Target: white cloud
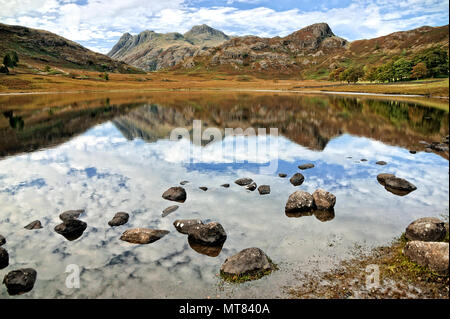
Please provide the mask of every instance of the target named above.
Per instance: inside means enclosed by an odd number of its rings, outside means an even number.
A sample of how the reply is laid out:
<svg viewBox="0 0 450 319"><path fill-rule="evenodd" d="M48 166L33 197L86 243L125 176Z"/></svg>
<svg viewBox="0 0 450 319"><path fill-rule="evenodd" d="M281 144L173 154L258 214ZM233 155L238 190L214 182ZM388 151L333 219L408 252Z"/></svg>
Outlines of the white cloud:
<svg viewBox="0 0 450 319"><path fill-rule="evenodd" d="M375 37L401 30L405 30L425 25L448 24L448 13L449 1L425 0L427 1L407 0L396 2L381 0L357 0L344 7L327 8L323 6L319 9L305 10L300 3L297 8L287 4L283 10L272 9L269 4L249 9L239 9L233 6L239 2L257 4L259 0L229 0L227 6L215 7L196 7L183 0L169 0L165 1L153 0L133 0L129 1L115 0L89 0L83 4L68 0L30 0L24 1L12 0L0 0L1 8L0 19L9 24L16 24L49 30L72 40L84 42L94 39L97 43L88 45L95 48L105 48L108 39L116 39L124 32L136 33L147 29L159 32L184 32L190 29L193 25L205 23L232 35L241 35L250 34L268 37L279 35L284 36L310 24L321 22L327 22L336 34L350 40Z"/></svg>

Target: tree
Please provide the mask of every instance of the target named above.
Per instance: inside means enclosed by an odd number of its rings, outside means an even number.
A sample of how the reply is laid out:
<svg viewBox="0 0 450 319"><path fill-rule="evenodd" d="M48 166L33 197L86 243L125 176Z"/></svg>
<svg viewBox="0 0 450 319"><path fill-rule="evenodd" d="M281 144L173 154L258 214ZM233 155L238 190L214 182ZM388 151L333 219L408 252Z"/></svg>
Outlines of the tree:
<svg viewBox="0 0 450 319"><path fill-rule="evenodd" d="M6 67L13 68L18 65L19 59L17 54L15 51L11 51L4 56L3 63Z"/></svg>
<svg viewBox="0 0 450 319"><path fill-rule="evenodd" d="M435 77L441 75L449 75L448 62L449 59L447 50L445 50L440 47L434 47L425 50L415 56L414 60L414 64L417 64L421 62L425 63L428 70L428 75L426 76Z"/></svg>
<svg viewBox="0 0 450 319"><path fill-rule="evenodd" d="M396 81L398 80L402 80L410 77L410 75L412 68L412 62L409 61L403 58L400 58L393 63L394 73L394 77Z"/></svg>
<svg viewBox="0 0 450 319"><path fill-rule="evenodd" d="M427 76L428 72L428 70L425 64L426 63L421 62L417 64L412 68L411 77L412 78L419 79L424 78Z"/></svg>
<svg viewBox="0 0 450 319"><path fill-rule="evenodd" d="M358 80L364 76L364 72L362 68L360 67L351 67L342 72L341 74L343 79L349 83L353 82L354 83L358 82Z"/></svg>
<svg viewBox="0 0 450 319"><path fill-rule="evenodd" d="M371 67L366 68L364 76L364 79L368 81L373 82L377 80L378 70L378 68L374 66L369 66Z"/></svg>
<svg viewBox="0 0 450 319"><path fill-rule="evenodd" d="M331 81L339 81L339 76L345 69L346 68L340 67L335 69L329 74L329 78L327 78Z"/></svg>
<svg viewBox="0 0 450 319"><path fill-rule="evenodd" d="M391 61L382 65L378 68L377 76L377 80L381 82L391 82L395 80L394 66L394 62Z"/></svg>

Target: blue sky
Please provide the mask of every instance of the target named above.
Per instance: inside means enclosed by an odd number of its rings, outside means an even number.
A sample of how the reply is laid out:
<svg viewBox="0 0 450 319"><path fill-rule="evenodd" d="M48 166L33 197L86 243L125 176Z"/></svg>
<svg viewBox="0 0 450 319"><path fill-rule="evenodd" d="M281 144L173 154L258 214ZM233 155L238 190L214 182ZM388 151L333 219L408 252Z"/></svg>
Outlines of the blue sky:
<svg viewBox="0 0 450 319"><path fill-rule="evenodd" d="M305 26L319 22L327 22L336 35L352 40L377 37L398 31L411 29L425 25L436 26L449 24L449 0L346 0L342 1L332 0L305 0L301 1L289 0L276 1L260 0L126 0L0 0L0 22L43 29L56 33L96 51L104 53L108 52L122 34L128 32L135 34L145 30L153 30L157 32L186 32L194 25L205 23L230 35L244 35L251 34L265 37L284 36Z"/></svg>

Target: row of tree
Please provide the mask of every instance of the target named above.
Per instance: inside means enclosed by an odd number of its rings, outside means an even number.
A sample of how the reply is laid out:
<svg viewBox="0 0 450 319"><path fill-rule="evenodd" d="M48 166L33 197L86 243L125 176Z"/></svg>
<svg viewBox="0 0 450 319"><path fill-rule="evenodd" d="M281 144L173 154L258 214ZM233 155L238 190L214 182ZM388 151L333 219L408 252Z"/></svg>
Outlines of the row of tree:
<svg viewBox="0 0 450 319"><path fill-rule="evenodd" d="M334 69L329 75L329 80L334 81L341 81L351 83L355 83L362 79L372 82L393 82L414 79L419 79L431 77L448 76L449 72L449 58L448 51L438 47L434 47L422 51L409 58L400 57L379 66L360 67L351 67L347 68L341 67Z"/></svg>

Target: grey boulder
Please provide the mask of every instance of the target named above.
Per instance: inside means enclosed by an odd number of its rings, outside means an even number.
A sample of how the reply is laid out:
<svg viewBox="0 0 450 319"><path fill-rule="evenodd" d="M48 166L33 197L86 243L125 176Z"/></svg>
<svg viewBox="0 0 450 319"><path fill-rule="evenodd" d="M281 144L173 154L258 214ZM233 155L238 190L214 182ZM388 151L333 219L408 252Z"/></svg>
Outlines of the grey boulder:
<svg viewBox="0 0 450 319"><path fill-rule="evenodd" d="M221 274L226 275L235 275L239 276L260 274L262 275L266 272L270 271L275 270L275 266L271 262L267 256L261 249L257 248L247 248L232 256L227 258L222 265L220 269Z"/></svg>
<svg viewBox="0 0 450 319"><path fill-rule="evenodd" d="M123 225L127 223L129 219L129 214L125 212L119 212L117 213L116 213L112 220L111 219L108 223L108 225L112 227L119 226Z"/></svg>
<svg viewBox="0 0 450 319"><path fill-rule="evenodd" d="M162 196L164 199L174 201L183 203L186 199L186 192L184 188L182 187L176 186L178 187L172 187L165 191Z"/></svg>
<svg viewBox="0 0 450 319"><path fill-rule="evenodd" d="M28 292L32 290L36 281L37 273L34 269L30 268L25 268L27 269L22 269L16 270L9 272L4 278L2 283L6 285L8 293L11 295L17 295L22 294Z"/></svg>
<svg viewBox="0 0 450 319"><path fill-rule="evenodd" d="M305 178L304 177L301 173L295 173L290 179L291 184L295 186L299 186L303 183Z"/></svg>
<svg viewBox="0 0 450 319"><path fill-rule="evenodd" d="M135 244L147 244L152 243L160 239L170 232L166 230L160 230L145 228L136 228L132 229L128 229L121 235L120 240Z"/></svg>
<svg viewBox="0 0 450 319"><path fill-rule="evenodd" d="M290 195L286 204L285 208L285 212L288 213L308 212L311 211L314 207L314 199L312 195L307 192L299 190Z"/></svg>
<svg viewBox="0 0 450 319"><path fill-rule="evenodd" d="M403 250L405 256L407 257L412 261L422 266L428 267L432 271L441 275L448 275L449 271L449 243L439 242L431 242L415 241L411 241L406 244Z"/></svg>
<svg viewBox="0 0 450 319"><path fill-rule="evenodd" d="M317 209L320 210L330 210L334 208L336 202L336 198L333 194L322 189L317 189L313 194L314 203Z"/></svg>
<svg viewBox="0 0 450 319"><path fill-rule="evenodd" d="M406 238L410 240L426 241L429 242L440 241L444 239L446 234L446 230L445 225L443 221L437 218L431 217L424 217L426 218L421 218L414 221L407 226L405 233Z"/></svg>

